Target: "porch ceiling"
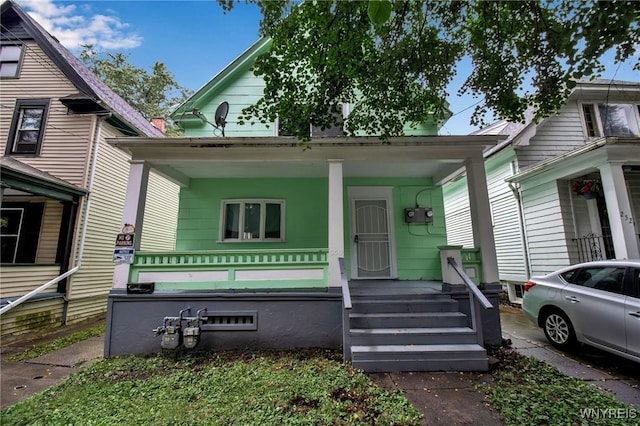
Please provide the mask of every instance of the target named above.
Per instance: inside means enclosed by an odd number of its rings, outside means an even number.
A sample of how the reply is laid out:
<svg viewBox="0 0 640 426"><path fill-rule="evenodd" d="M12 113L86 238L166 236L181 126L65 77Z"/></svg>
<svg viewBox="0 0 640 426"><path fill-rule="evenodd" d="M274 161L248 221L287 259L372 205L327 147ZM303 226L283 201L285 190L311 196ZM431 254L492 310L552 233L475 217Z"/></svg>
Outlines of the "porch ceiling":
<svg viewBox="0 0 640 426"><path fill-rule="evenodd" d="M150 138L119 138L108 140L112 144L130 153L133 161L144 161L163 174L177 178L250 177L323 177L328 175L328 159L343 159L343 176L348 177L432 177L436 180L460 168L467 158L482 158L482 152L488 146L495 145L501 136L472 136L403 137L390 140L389 144L384 144L375 138L326 138L311 140L305 149L299 145L295 139L287 138L174 138L161 140Z"/></svg>

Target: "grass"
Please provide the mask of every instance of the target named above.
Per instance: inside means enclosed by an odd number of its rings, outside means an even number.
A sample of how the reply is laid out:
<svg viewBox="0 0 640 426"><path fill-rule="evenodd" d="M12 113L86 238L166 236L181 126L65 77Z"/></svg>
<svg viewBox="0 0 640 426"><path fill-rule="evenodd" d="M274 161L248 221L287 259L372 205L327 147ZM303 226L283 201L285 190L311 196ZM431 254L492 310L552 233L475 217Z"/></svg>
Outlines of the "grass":
<svg viewBox="0 0 640 426"><path fill-rule="evenodd" d="M44 344L36 344L26 351L7 357L7 361L22 361L44 355L51 352L58 350L77 342L93 337L101 335L105 332L105 324L90 328L84 329L64 337L58 338L51 342Z"/></svg>
<svg viewBox="0 0 640 426"><path fill-rule="evenodd" d="M342 363L336 351L312 351L243 353L221 353L188 356L177 359L159 356L147 358L135 357L112 358L99 361L79 373L73 374L59 385L0 412L3 425L64 425L71 424L94 425L129 424L180 425L341 425L371 424L382 425L419 425L421 416L399 391L386 391L373 384L366 375Z"/></svg>
<svg viewBox="0 0 640 426"><path fill-rule="evenodd" d="M59 385L1 411L0 416L3 425L61 425L74 424L91 425L134 424L175 425L349 425L364 424L387 425L419 425L421 416L399 391L386 391L373 384L366 375L341 362L341 354L335 351L308 350L300 351L242 353L224 352L183 356L119 357L99 361L66 379ZM484 389L492 406L506 425L640 425L640 411L616 400L610 395L583 381L565 376L555 368L534 358L523 356L508 348L493 348L489 353L500 360L498 366L492 373L494 383ZM29 351L31 355L19 354L25 359L42 353L100 333L100 326Z"/></svg>
<svg viewBox="0 0 640 426"><path fill-rule="evenodd" d="M640 424L640 410L620 402L607 393L598 390L592 385L578 379L566 376L550 365L534 358L521 355L511 349L501 348L493 351L492 355L500 360L499 368L493 372L494 383L487 391L489 399L506 425L520 425L524 423L534 425L611 425L619 426Z"/></svg>

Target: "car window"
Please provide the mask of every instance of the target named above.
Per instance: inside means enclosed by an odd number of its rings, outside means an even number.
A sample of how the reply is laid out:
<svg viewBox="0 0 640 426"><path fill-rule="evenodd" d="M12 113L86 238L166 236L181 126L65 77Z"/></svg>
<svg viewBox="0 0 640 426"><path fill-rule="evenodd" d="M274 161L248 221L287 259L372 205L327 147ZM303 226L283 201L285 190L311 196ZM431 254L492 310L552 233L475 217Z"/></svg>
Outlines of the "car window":
<svg viewBox="0 0 640 426"><path fill-rule="evenodd" d="M639 298L640 298L640 268L633 268L632 271L632 289L631 293L634 297Z"/></svg>
<svg viewBox="0 0 640 426"><path fill-rule="evenodd" d="M573 284L596 289L610 292L622 294L623 288L624 268L614 267L586 267L565 272L561 275L565 281Z"/></svg>

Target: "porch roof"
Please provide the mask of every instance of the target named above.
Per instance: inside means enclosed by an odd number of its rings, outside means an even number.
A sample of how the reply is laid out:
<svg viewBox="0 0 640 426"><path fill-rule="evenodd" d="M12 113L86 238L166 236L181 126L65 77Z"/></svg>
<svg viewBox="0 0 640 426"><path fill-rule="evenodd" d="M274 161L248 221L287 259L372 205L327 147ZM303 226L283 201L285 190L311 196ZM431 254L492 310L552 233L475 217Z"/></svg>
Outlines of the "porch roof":
<svg viewBox="0 0 640 426"><path fill-rule="evenodd" d="M331 159L344 160L343 171L345 177L432 177L437 181L463 165L465 160L471 158L482 158L483 149L493 145L505 137L496 135L474 135L470 136L454 136L404 137L392 138L385 144L375 137L315 138L302 147L297 139L290 137L266 137L220 138L210 137L188 138L109 138L109 143L129 153L134 161L144 161L164 175L183 185L188 185L189 178L237 177L327 177L327 161Z"/></svg>

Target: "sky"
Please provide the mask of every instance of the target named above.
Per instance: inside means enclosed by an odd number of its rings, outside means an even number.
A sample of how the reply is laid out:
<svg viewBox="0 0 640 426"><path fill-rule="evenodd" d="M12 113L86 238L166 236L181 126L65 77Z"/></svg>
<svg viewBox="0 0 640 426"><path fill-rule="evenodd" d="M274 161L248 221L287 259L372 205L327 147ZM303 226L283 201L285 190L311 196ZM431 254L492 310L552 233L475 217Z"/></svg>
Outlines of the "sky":
<svg viewBox="0 0 640 426"><path fill-rule="evenodd" d="M163 62L179 84L192 91L199 89L249 47L259 38L258 29L261 16L257 6L238 0L233 10L225 13L215 0L16 0L26 11L66 47L77 55L82 45L91 44L98 50L124 53L131 64L150 71L155 62ZM453 115L441 130L442 135L465 135L478 128L469 124L475 105L483 100L469 95L457 96L457 88L461 86L465 67L469 67L469 61L462 61L458 75L451 83L448 98ZM614 65L611 53L607 70L602 77L631 81L640 81L640 77L630 64Z"/></svg>

